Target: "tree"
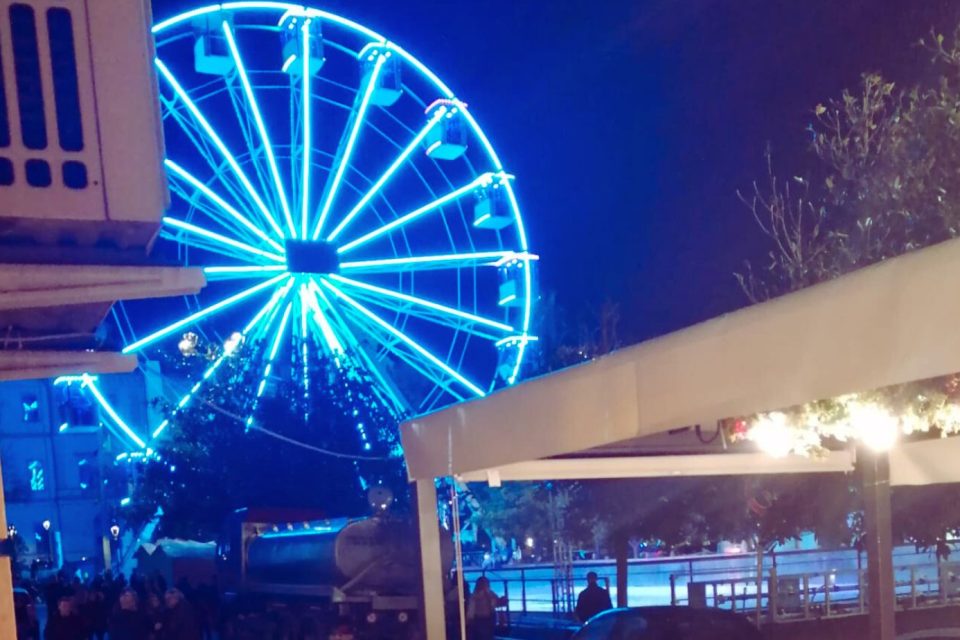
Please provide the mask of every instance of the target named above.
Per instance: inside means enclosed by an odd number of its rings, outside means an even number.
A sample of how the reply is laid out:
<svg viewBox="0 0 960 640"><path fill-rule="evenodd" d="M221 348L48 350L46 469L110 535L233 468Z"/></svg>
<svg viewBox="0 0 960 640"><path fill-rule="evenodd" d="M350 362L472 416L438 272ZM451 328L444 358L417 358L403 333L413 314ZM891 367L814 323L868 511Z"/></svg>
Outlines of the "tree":
<svg viewBox="0 0 960 640"><path fill-rule="evenodd" d="M251 356L257 354L256 346L236 354L188 405L178 412L167 406L170 417L169 435L156 456L139 466L133 499L126 512L129 525L138 526L149 520L160 506L163 512L158 535L210 540L216 537L227 515L237 508L262 506L317 508L330 517L359 515L367 511L363 488L374 483L388 484L401 499L405 496L406 484L397 441L397 418L385 409L372 382L357 371L331 361L320 360L309 362L310 387L306 391L289 380L271 385L259 401L251 391L257 387L261 365ZM183 368L201 370L202 358L197 363L179 362Z"/></svg>
<svg viewBox="0 0 960 640"><path fill-rule="evenodd" d="M735 274L747 298L754 303L843 275L853 270L960 235L960 190L955 189L960 171L960 26L949 36L934 32L918 43L930 56L933 81L903 87L879 73L863 73L858 87L812 108L810 153L796 160L799 170L789 171L790 180L778 177L768 148L765 179L740 197L770 243L767 262L760 269L747 261L743 272ZM960 520L953 512L955 486L897 489L892 496L896 537L923 547L940 546L948 533L956 531ZM817 491L817 481L807 479L781 493L765 512L768 534L776 539L793 534L796 525L811 526L803 499L795 497ZM856 539L858 518L849 517L857 503L856 488L848 487L846 491L833 491L829 518L818 517L824 538L839 541ZM926 410L915 403L931 405L930 396L948 396L952 378L944 378L881 391L888 404L903 406L903 396L912 397L911 411ZM930 420L922 428L948 431L943 423Z"/></svg>

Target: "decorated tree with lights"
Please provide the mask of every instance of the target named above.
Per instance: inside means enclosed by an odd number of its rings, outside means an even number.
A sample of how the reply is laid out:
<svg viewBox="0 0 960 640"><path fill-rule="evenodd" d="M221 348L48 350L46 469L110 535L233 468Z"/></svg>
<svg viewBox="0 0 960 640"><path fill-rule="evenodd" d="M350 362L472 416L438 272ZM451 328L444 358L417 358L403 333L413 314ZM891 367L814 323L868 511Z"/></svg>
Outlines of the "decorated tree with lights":
<svg viewBox="0 0 960 640"><path fill-rule="evenodd" d="M789 172L788 180L778 176L768 149L766 156L766 177L739 195L771 246L766 265L747 264L736 276L749 301L758 302L837 277L853 270L960 235L960 194L955 183L960 171L960 25L951 36L933 32L918 43L931 59L932 82L904 87L878 73L864 73L858 87L812 108L810 154L800 161L802 169ZM821 455L831 443L858 442L882 451L899 438L930 432L945 436L960 433L959 378L950 376L813 403L769 415L748 417L731 430L732 436L746 438L777 454ZM895 491L893 498L894 524L898 538L925 547L943 548L946 534L960 532L960 519L950 505L955 503L955 489L949 486ZM779 491L771 491L771 509L796 513L796 503ZM837 532L849 524L843 508L833 514ZM838 479L832 495L850 495Z"/></svg>
<svg viewBox="0 0 960 640"><path fill-rule="evenodd" d="M259 379L257 359L248 357L259 345L239 347L198 399L184 407L166 406L170 421L168 435L156 455L137 461L133 497L125 511L129 525L142 525L162 508L158 535L200 539L215 539L228 513L243 507L291 507L316 509L331 517L363 515L366 511L365 489L371 484L386 483L402 500L406 488L396 429L398 417L386 409L373 382L342 363L321 359L308 362L308 388L288 379L269 384L259 396L242 392ZM201 345L184 350L187 355L165 364L185 375L196 375L208 358L218 356Z"/></svg>

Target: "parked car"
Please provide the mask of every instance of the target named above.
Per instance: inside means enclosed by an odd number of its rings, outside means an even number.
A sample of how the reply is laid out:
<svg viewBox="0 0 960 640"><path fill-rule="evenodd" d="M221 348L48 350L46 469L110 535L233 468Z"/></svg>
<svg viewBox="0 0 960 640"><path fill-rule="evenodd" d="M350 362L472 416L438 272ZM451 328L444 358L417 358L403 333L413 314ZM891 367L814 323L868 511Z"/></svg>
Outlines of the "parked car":
<svg viewBox="0 0 960 640"><path fill-rule="evenodd" d="M726 610L663 606L615 609L604 612L592 617L570 640L759 640L763 637L750 621L741 615Z"/></svg>

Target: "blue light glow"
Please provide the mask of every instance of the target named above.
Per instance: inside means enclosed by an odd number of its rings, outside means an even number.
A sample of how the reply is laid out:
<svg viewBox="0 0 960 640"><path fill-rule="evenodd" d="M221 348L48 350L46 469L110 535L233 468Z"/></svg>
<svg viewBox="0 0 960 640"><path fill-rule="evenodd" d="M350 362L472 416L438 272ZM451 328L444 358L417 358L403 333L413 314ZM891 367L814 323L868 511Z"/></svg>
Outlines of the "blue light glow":
<svg viewBox="0 0 960 640"><path fill-rule="evenodd" d="M237 161L196 105L163 62L157 57L155 63L161 74L174 90L178 97L191 113L223 156L253 201L263 214L268 223L280 238L284 238L284 233L256 191Z"/></svg>
<svg viewBox="0 0 960 640"><path fill-rule="evenodd" d="M283 247L264 233L262 229L253 224L248 218L244 216L191 174L176 163L166 158L164 162L166 167L188 183L217 205L232 218L279 252L283 253Z"/></svg>
<svg viewBox="0 0 960 640"><path fill-rule="evenodd" d="M169 216L165 216L162 220L166 225L206 238L251 254L263 257L276 262L285 262L285 258L279 255L265 251L217 233Z"/></svg>
<svg viewBox="0 0 960 640"><path fill-rule="evenodd" d="M130 497L125 497L120 500L120 505L121 507L125 507L129 505L132 501Z"/></svg>
<svg viewBox="0 0 960 640"><path fill-rule="evenodd" d="M370 188L367 192L331 233L326 239L331 242L351 223L354 218L377 194L400 167L406 162L409 157L422 143L424 139L439 121L447 107L440 107L434 115L387 169Z"/></svg>
<svg viewBox="0 0 960 640"><path fill-rule="evenodd" d="M257 102L245 68L228 22L223 20L222 27L225 35L239 76L246 95L249 107L260 135L271 172L287 225L292 237L296 238L297 234L286 195L284 186L281 180L273 149Z"/></svg>
<svg viewBox="0 0 960 640"><path fill-rule="evenodd" d="M301 199L301 221L302 237L306 239L309 216L310 176L312 143L311 114L311 102L312 94L311 85L312 77L310 73L310 21L306 20L302 28L302 42L301 46L302 66L302 92L301 107L303 114L303 143L301 151L303 156L302 162Z"/></svg>
<svg viewBox="0 0 960 640"><path fill-rule="evenodd" d="M69 427L69 423L67 422L63 422L58 428L58 432L62 433L68 429Z"/></svg>
<svg viewBox="0 0 960 640"><path fill-rule="evenodd" d="M335 362L346 352L377 381L377 394L402 410L412 408L377 367L383 348L427 378L434 387L415 407L436 408L441 387L458 400L485 392L467 379L473 361L465 345L471 333L486 341L482 348L501 347L510 349L500 355L495 377L504 376L508 384L516 382L527 344L537 339L528 335L531 321L532 280L526 236L513 190L494 149L470 113L445 84L416 58L369 29L333 14L289 2L250 1L215 4L175 16L156 25L155 33L179 24L177 32L157 39L161 57L177 63L190 62L166 53L168 44L197 36L195 18L222 28L233 64L227 66L226 81L241 129L224 132L202 85L181 87L164 62L155 60L164 88L163 105L196 145L196 149L210 165L219 184L206 185L180 167L167 166L177 192L213 222L199 222L200 217L177 216L164 232L163 237L201 250L194 253L206 259L205 275L229 291L254 283L272 287L274 296L242 333L255 330L257 346L262 338L270 348L288 339L293 341L290 357L279 361L276 348L258 349L256 354L263 376L256 388L257 399L264 393L272 376L289 375L284 364L298 377L295 358L302 357L304 394L309 384L308 358L311 339L314 348L334 354ZM313 103L310 53L317 51L319 29L303 29L310 20L322 21L331 46L350 56L359 45L365 68L346 129L340 136L340 145L324 177L311 161L322 151L313 144L321 126ZM418 208L400 209L401 215L393 214L393 191L398 191L408 163L417 172L416 158L423 153L427 136L438 122L450 115L451 103L462 111L472 139L470 165L489 170L468 185L456 178L447 183L452 191L425 205L419 199L407 200ZM376 118L370 110L385 72L384 59L394 53L407 67L402 70L408 94L429 103L434 97L445 103L427 110L428 117L405 122L407 114L394 114L411 140L386 138L400 156L382 155L385 164L372 160L380 174L361 173L366 185L353 205L342 191L358 162L369 163L361 133ZM444 232L435 226L460 217L467 204L453 201L495 181L505 188L520 240L498 231L491 233L473 231L490 224L489 216L463 219L466 242L451 242L452 254L418 255L428 245L420 244L421 236L408 234L405 226L421 220L415 230ZM276 56L284 72L295 72L278 87L265 79L278 74L275 61L262 70L238 47L247 45L246 28L273 27L273 18L282 13L279 24L296 14L289 34L305 55ZM356 259L341 263L335 275L289 274L284 240L313 238L339 244L338 254ZM493 280L486 278L479 285L476 276L484 267L524 268L523 278L514 272L510 277L526 289L503 293L503 309L496 313L497 294L482 290ZM434 274L414 288L411 280L421 272L437 270L438 276L473 277L474 292L449 291L433 286ZM289 163L281 173L269 134L276 135L275 121L291 125ZM427 322L455 332L449 351L428 332L429 342L418 343L413 339ZM229 301L230 297L177 322L186 324L161 330L166 336L192 321L207 320ZM180 401L178 411L200 392L202 382L212 377L224 360L222 355ZM267 90L285 89L290 82L294 111L290 113ZM379 210L381 200L390 206L390 214L361 228L356 219ZM365 284L363 274L390 274L404 285ZM238 26L227 16L202 17L216 11L249 10L249 16L238 17ZM336 38L339 31L330 25L346 28L355 34L344 43ZM217 334L228 335L233 329L219 326L228 313L213 320ZM362 424L355 425L366 450L371 446ZM291 325L292 336L283 333L291 312L301 317ZM233 157L223 141L245 146ZM365 350L370 337L372 348L378 348L373 359ZM312 183L319 179L327 184L322 194ZM209 123L216 122L225 136L219 137ZM305 77L298 82L295 76L302 63ZM154 334L127 347L160 338ZM169 423L169 416L153 434L158 435ZM297 27L302 27L302 43L297 43ZM509 250L469 251L474 247ZM287 303L293 285L299 290ZM251 415L244 420L249 427L255 418ZM201 107L210 115L212 121L205 120ZM253 182L237 170L242 166ZM276 11L262 16L254 11ZM284 320L274 336L281 314ZM413 324L404 326L407 318L415 319ZM371 251L356 251L370 244ZM193 73L182 77L194 82ZM246 290L235 295L255 295ZM426 185L430 194L437 185ZM486 312L499 319L483 317ZM282 107L275 115L274 106Z"/></svg>
<svg viewBox="0 0 960 640"><path fill-rule="evenodd" d="M302 303L313 312L313 318L320 328L323 337L332 355L336 356L344 354L343 347L333 330L321 307L314 296L308 290L306 285L303 285L300 292Z"/></svg>
<svg viewBox="0 0 960 640"><path fill-rule="evenodd" d="M503 331L512 332L516 330L509 325L421 298L403 293L343 277L336 274L330 274L330 278L340 283L367 291L427 308L472 322L484 325Z"/></svg>
<svg viewBox="0 0 960 640"><path fill-rule="evenodd" d="M316 227L312 235L314 241L318 239L335 198L345 171L349 165L358 135L365 119L366 113L381 70L386 58L381 54L367 80L367 84L364 91L341 157L337 161L337 168L324 201Z"/></svg>
<svg viewBox="0 0 960 640"><path fill-rule="evenodd" d="M488 252L464 253L431 255L344 262L340 263L340 271L387 272L400 271L403 267L440 268L456 268L482 265L499 266L499 261L513 259L520 254L508 251L492 251Z"/></svg>
<svg viewBox="0 0 960 640"><path fill-rule="evenodd" d="M487 173L481 175L469 183L409 213L398 218L383 226L339 247L338 253L345 254L370 241L399 227L403 226L432 211L473 191L479 187L489 185L495 174Z"/></svg>
<svg viewBox="0 0 960 640"><path fill-rule="evenodd" d="M467 388L479 397L485 397L485 392L467 379L421 345L385 321L374 313L330 283L325 279L321 279L322 284L333 292L335 296L344 301L370 320L398 339L439 368L452 378Z"/></svg>
<svg viewBox="0 0 960 640"><path fill-rule="evenodd" d="M121 353L125 354L137 351L146 346L168 335L181 328L235 304L279 282L285 278L289 278L288 274L281 274L271 279L237 293L151 334L125 347Z"/></svg>
<svg viewBox="0 0 960 640"><path fill-rule="evenodd" d="M245 337L262 319L276 307L286 294L294 280L288 276L288 281L284 286L276 290L270 299L254 316L244 328L242 333ZM202 375L202 381L210 378L221 365L231 354L224 352L217 359ZM174 415L187 405L200 387L200 383L196 383L192 389L179 400ZM170 420L165 418L150 436L155 440L169 426Z"/></svg>
<svg viewBox="0 0 960 640"><path fill-rule="evenodd" d="M286 265L251 265L249 266L212 266L203 268L203 272L209 276L224 275L239 275L262 276L266 277L266 274L281 272L286 271Z"/></svg>
<svg viewBox="0 0 960 640"><path fill-rule="evenodd" d="M142 449L146 447L146 443L137 435L117 413L97 387L95 381L89 376L84 375L84 383L98 401L100 405L117 426L135 443Z"/></svg>
<svg viewBox="0 0 960 640"><path fill-rule="evenodd" d="M492 213L486 213L473 221L473 226L478 227L484 222L492 217Z"/></svg>

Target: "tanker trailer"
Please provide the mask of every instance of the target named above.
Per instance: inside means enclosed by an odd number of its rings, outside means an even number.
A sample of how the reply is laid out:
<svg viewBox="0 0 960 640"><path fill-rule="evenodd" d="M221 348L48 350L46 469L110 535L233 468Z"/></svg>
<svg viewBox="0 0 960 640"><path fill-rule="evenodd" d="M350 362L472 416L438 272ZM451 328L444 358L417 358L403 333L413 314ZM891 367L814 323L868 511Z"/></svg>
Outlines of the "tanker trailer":
<svg viewBox="0 0 960 640"><path fill-rule="evenodd" d="M320 520L306 518L307 513L241 510L235 514L221 542L218 555L220 584L226 600L235 602L251 625L256 612L297 626L310 625L323 629L348 623L359 638L402 640L414 632L418 621L420 573L416 532L411 520L384 513L365 518ZM451 555L447 544L444 556Z"/></svg>

